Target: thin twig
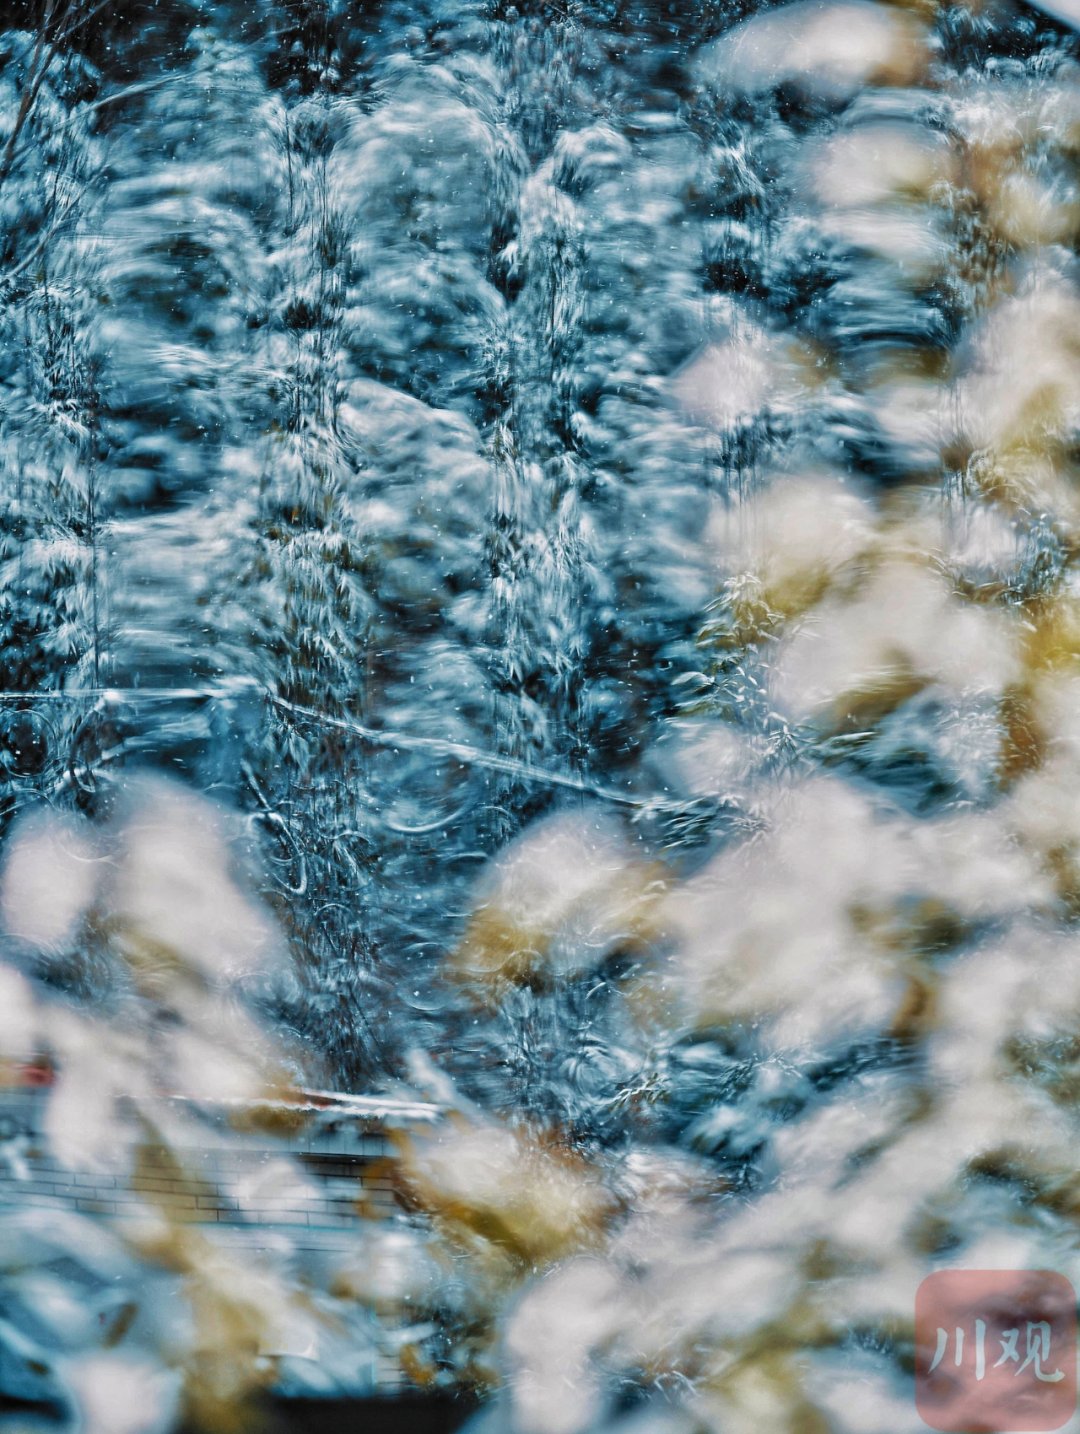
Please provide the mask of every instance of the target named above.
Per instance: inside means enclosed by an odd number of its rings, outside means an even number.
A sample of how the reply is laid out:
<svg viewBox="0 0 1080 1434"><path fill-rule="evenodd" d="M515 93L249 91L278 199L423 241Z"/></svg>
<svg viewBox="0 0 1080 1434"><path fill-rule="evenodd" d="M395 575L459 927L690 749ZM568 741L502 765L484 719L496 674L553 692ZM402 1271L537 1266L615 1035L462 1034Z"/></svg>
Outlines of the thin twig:
<svg viewBox="0 0 1080 1434"><path fill-rule="evenodd" d="M42 57L48 29L54 15L52 4L43 16L30 68L30 75L22 96L12 131L0 159L0 188L8 177L14 164L16 146L57 51L58 37L54 38L49 44L47 53Z"/></svg>
<svg viewBox="0 0 1080 1434"><path fill-rule="evenodd" d="M240 697L260 695L272 706L294 718L350 734L370 746L391 751L416 751L453 760L468 766L512 776L526 782L567 790L642 813L667 805L653 797L637 797L528 762L490 752L463 742L372 728L351 719L337 718L265 691L253 682L236 686L221 688L85 688L38 693L0 693L0 703L31 704L39 701L92 700L108 705L156 701L234 700ZM719 804L749 824L754 818L736 798L723 798ZM266 812L273 810L247 765L244 772ZM676 802L672 805L681 809L686 803Z"/></svg>
<svg viewBox="0 0 1080 1434"><path fill-rule="evenodd" d="M100 701L111 704L124 704L139 700L222 700L245 695L250 696L261 690L253 683L233 687L165 688L105 688L101 687L75 688L38 692L0 692L0 703L24 703L44 701L69 701L78 699Z"/></svg>
<svg viewBox="0 0 1080 1434"><path fill-rule="evenodd" d="M268 700L272 705L293 716L354 735L369 745L383 749L424 752L458 761L464 764L516 777L524 781L560 788L626 807L636 809L648 804L641 799L564 774L554 772L521 760L492 753L455 741L373 729L351 720L335 718L270 694Z"/></svg>

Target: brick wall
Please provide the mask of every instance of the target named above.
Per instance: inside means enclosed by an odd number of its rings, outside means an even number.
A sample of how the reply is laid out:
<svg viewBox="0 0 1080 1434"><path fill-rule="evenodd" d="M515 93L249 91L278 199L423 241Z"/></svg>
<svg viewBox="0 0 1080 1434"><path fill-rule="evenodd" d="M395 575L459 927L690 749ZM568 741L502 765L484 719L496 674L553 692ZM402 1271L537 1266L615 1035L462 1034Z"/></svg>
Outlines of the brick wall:
<svg viewBox="0 0 1080 1434"><path fill-rule="evenodd" d="M142 1144L132 1169L109 1171L67 1168L54 1157L42 1135L48 1087L0 1086L0 1204L79 1211L112 1223L156 1207L174 1220L199 1227L228 1247L279 1250L281 1234L287 1234L290 1253L302 1264L352 1248L366 1220L391 1218L398 1208L387 1166L394 1156L390 1131L438 1120L437 1107L350 1097L316 1096L278 1105L194 1107L182 1100L161 1100L162 1125L187 1131L187 1136L164 1145ZM404 1386L392 1336L375 1357L368 1376L373 1386L388 1395ZM409 1325L412 1315L383 1310L379 1318L389 1336L397 1324Z"/></svg>
<svg viewBox="0 0 1080 1434"><path fill-rule="evenodd" d="M327 1105L284 1107L294 1128L281 1133L239 1132L230 1127L237 1108L218 1107L198 1126L197 1143L142 1146L131 1174L65 1168L51 1155L41 1135L47 1089L30 1087L0 1088L0 1202L63 1207L114 1218L135 1214L147 1205L163 1208L177 1221L209 1225L288 1227L302 1247L306 1232L349 1230L365 1218L388 1216L397 1208L386 1166L393 1153L389 1130L438 1118L434 1107L344 1098ZM245 1125L254 1108L240 1108ZM325 1238L311 1242L324 1248Z"/></svg>

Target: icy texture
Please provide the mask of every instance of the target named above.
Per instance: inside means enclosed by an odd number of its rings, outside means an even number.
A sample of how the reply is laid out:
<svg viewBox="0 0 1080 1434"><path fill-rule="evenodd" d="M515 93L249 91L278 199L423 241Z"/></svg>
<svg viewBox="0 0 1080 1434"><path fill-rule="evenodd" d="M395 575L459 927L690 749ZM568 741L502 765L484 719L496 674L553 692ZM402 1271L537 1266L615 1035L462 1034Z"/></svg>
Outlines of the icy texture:
<svg viewBox="0 0 1080 1434"><path fill-rule="evenodd" d="M0 1208L0 1399L92 1431L232 1430L259 1390L364 1388L375 1352L391 1350L411 1381L485 1395L475 1434L901 1434L921 1428L910 1396L913 1294L937 1265L1049 1267L1079 1279L1076 1091L1080 993L1080 447L1080 78L1071 1L799 0L786 5L182 0L17 3L0 16L0 1070L13 1081L49 1067L42 1142L57 1162L135 1187L149 1148L178 1171L220 1112L266 1124L325 1118L324 1090L364 1096L334 1111L396 1120L398 1219L356 1227L348 1250L303 1268L282 1231L251 1259L145 1197L132 1223ZM273 1221L309 1178L284 1156L229 1188L241 1217ZM28 1176L26 1139L0 1140L5 1169Z"/></svg>

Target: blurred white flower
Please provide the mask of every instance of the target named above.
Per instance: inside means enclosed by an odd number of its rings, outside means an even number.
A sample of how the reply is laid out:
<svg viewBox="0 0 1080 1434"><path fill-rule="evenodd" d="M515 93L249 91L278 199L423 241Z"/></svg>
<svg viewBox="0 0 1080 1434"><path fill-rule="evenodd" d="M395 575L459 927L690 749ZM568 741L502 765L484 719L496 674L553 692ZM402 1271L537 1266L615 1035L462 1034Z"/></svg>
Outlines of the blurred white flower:
<svg viewBox="0 0 1080 1434"><path fill-rule="evenodd" d="M124 1353L102 1353L85 1357L69 1366L68 1378L78 1404L81 1434L165 1434L174 1427L179 1411L181 1379L179 1373L151 1360L139 1359Z"/></svg>
<svg viewBox="0 0 1080 1434"><path fill-rule="evenodd" d="M820 599L834 581L853 578L874 554L877 541L875 514L869 502L853 485L829 474L808 473L777 479L749 503L738 508L733 516L714 520L718 562L723 575L753 580L748 592L772 619L794 617ZM735 620L752 625L753 613L740 610L738 599L732 598Z"/></svg>
<svg viewBox="0 0 1080 1434"><path fill-rule="evenodd" d="M866 725L932 683L956 691L999 694L1019 675L1019 629L1003 613L958 602L946 584L929 569L907 561L894 561L875 569L853 595L826 600L797 627L778 654L774 675L776 695L794 716L833 729Z"/></svg>
<svg viewBox="0 0 1080 1434"><path fill-rule="evenodd" d="M216 984L258 969L280 957L279 941L268 918L240 888L233 876L235 865L221 815L212 804L168 782L147 780L133 786L127 799L128 814L121 828L110 899L122 947L138 967L150 968L160 959L181 962L196 978Z"/></svg>
<svg viewBox="0 0 1080 1434"><path fill-rule="evenodd" d="M0 1061L26 1060L36 1054L42 1026L28 980L10 967L0 965Z"/></svg>
<svg viewBox="0 0 1080 1434"><path fill-rule="evenodd" d="M107 857L97 848L88 823L44 812L25 818L9 836L0 884L0 919L7 934L42 952L57 951L72 940L81 921L94 900Z"/></svg>
<svg viewBox="0 0 1080 1434"><path fill-rule="evenodd" d="M864 84L909 85L925 70L929 57L924 29L912 15L889 6L866 3L817 3L813 0L800 0L753 16L708 46L699 59L700 75L714 88L755 92L795 80L811 93L840 102Z"/></svg>
<svg viewBox="0 0 1080 1434"><path fill-rule="evenodd" d="M1080 424L1080 302L1073 286L1052 274L1046 276L1031 274L1021 293L1001 299L974 332L958 394L959 431L973 447L1028 452L1035 456L1056 450Z"/></svg>
<svg viewBox="0 0 1080 1434"><path fill-rule="evenodd" d="M565 813L536 823L494 859L480 884L477 906L451 963L451 971L481 996L497 996L508 981L525 982L534 979L546 984L593 970L618 948L635 948L647 943L655 929L654 914L664 874L635 851L615 823L603 815Z"/></svg>
<svg viewBox="0 0 1080 1434"><path fill-rule="evenodd" d="M672 392L677 402L693 420L723 431L754 421L766 407L776 410L797 404L808 372L798 362L798 353L792 341L785 343L746 317L737 315L731 321L731 335L726 341L709 344L676 373L672 381Z"/></svg>
<svg viewBox="0 0 1080 1434"><path fill-rule="evenodd" d="M509 1316L503 1342L508 1375L513 1428L520 1434L584 1434L599 1422L607 1397L594 1357L626 1325L632 1306L627 1300L625 1287L612 1266L598 1260L580 1259L563 1264L529 1289Z"/></svg>

